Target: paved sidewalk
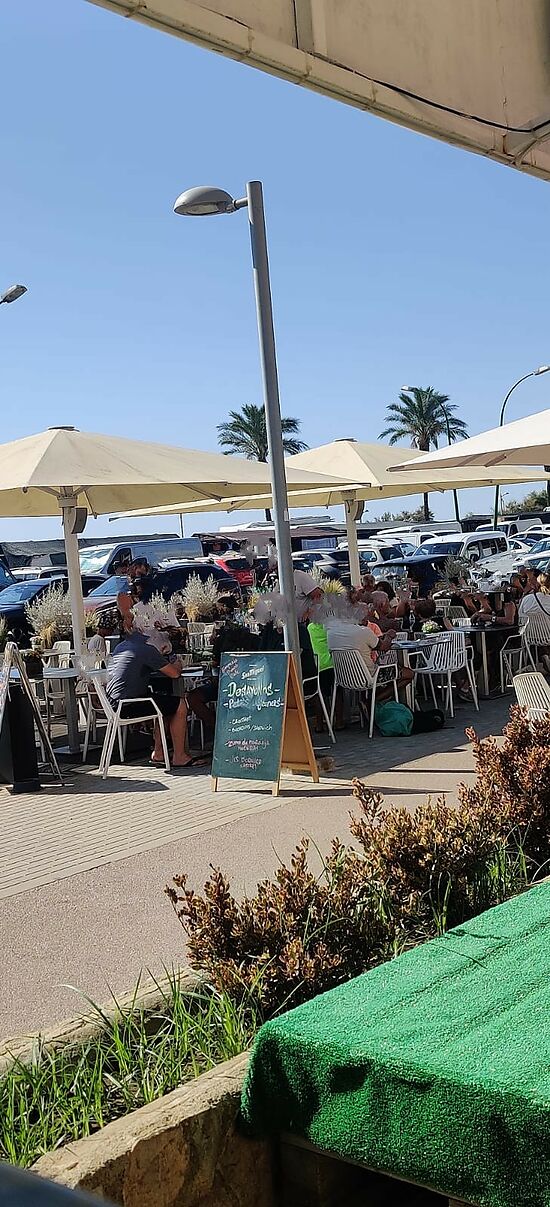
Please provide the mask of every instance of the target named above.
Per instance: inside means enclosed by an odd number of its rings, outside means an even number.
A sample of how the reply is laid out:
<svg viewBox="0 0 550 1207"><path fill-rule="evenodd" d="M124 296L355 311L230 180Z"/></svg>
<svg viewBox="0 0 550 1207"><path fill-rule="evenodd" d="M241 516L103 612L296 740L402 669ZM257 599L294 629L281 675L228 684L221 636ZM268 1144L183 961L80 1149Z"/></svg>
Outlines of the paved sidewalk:
<svg viewBox="0 0 550 1207"><path fill-rule="evenodd" d="M143 763L113 769L113 777L103 783L96 771L70 770L65 788L49 787L34 796L12 796L0 790L3 839L0 852L0 944L3 955L0 1002L0 1036L41 1028L79 1011L81 1003L67 983L101 1001L108 996L107 985L120 992L131 987L142 968L158 969L185 959L184 935L162 890L173 874L186 871L194 887L202 886L212 862L226 871L236 892L252 891L259 879L272 874L279 858L286 859L302 834L307 833L322 850L335 833L346 838L352 777L359 776L394 802L413 807L430 793L456 795L458 783L472 773L472 758L463 728L473 723L481 734L501 732L512 700L485 701L479 714L462 708L442 732L405 738L369 739L355 730L340 736L336 748L321 750L335 759L335 767L315 786L306 777L283 775L280 798L272 798L270 787L248 787L238 782L224 781L213 795L208 772L174 777Z"/></svg>

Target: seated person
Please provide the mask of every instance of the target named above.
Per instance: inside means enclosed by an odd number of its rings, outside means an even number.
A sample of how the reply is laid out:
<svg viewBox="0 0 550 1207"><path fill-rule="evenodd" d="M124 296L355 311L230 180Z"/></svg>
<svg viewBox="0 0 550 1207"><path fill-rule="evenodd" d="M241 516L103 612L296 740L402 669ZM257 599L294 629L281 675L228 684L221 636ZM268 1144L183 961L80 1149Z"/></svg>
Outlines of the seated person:
<svg viewBox="0 0 550 1207"><path fill-rule="evenodd" d="M395 636L395 631L389 630L381 640L372 630L367 623L359 623L336 616L327 616L326 623L329 651L352 650L359 652L369 672L373 675L375 668L373 656L373 651L383 652L390 647Z"/></svg>
<svg viewBox="0 0 550 1207"><path fill-rule="evenodd" d="M519 614L520 622L524 623L531 613L536 614L544 613L545 615L550 616L550 573L542 572L535 576L535 586L527 588L526 582L526 592L522 598L519 607ZM530 575L534 576L536 572L532 571Z"/></svg>
<svg viewBox="0 0 550 1207"><path fill-rule="evenodd" d="M353 650L359 652L369 673L374 676L376 668L375 661L389 651L395 637L395 630L387 630L381 637L373 630L375 623L366 615L362 622L358 623L334 616L328 617L326 623L330 651ZM397 683L399 687L405 687L414 678L414 673L410 668L399 667ZM377 698L381 701L393 694L392 683L379 689Z"/></svg>
<svg viewBox="0 0 550 1207"><path fill-rule="evenodd" d="M422 634L423 625L429 622L435 624L442 631L452 631L453 627L451 623L442 615L437 613L435 600L428 598L421 598L413 601L411 606L414 617L414 624L411 631L415 634Z"/></svg>
<svg viewBox="0 0 550 1207"><path fill-rule="evenodd" d="M209 706L217 701L219 688L219 670L222 654L226 652L251 652L259 648L259 637L245 625L235 622L233 615L238 605L233 596L223 596L218 601L218 608L221 614L227 616L216 629L212 645L212 675L204 679L202 683L187 694L187 703L189 708L201 721L210 740L213 736L215 728L215 711Z"/></svg>
<svg viewBox="0 0 550 1207"><path fill-rule="evenodd" d="M108 656L108 648L106 638L118 632L118 622L116 614L111 610L106 610L100 613L97 624L97 630L88 641L87 646L88 653L92 655L96 666L105 666Z"/></svg>
<svg viewBox="0 0 550 1207"><path fill-rule="evenodd" d="M132 629L117 646L108 662L107 673L106 694L113 708L117 709L121 699L130 702L122 706L121 715L126 718L143 714L144 704L136 702L150 695L159 708L172 739L173 749L172 767L177 768L191 767L198 760L193 760L187 751L187 708L185 700L172 694L151 691L151 680L154 672L159 672L168 679L176 679L181 675L182 665L177 661L171 662L156 648L149 643L146 635ZM153 760L156 765L164 762L159 727L155 721Z"/></svg>

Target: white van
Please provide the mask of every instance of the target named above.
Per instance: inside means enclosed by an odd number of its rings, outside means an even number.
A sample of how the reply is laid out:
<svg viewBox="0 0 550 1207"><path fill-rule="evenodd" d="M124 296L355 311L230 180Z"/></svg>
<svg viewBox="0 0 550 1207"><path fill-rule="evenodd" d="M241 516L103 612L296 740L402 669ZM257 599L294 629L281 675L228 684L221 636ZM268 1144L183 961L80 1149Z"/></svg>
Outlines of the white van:
<svg viewBox="0 0 550 1207"><path fill-rule="evenodd" d="M82 549L80 553L81 574L97 575L106 579L116 571L116 566L144 557L152 566L156 566L162 561L169 559L186 560L203 557L202 543L197 537L186 538L175 536L148 540L144 538L136 541L88 546Z"/></svg>
<svg viewBox="0 0 550 1207"><path fill-rule="evenodd" d="M488 530L479 532L455 534L447 536L438 536L422 544L418 552L418 556L434 556L442 554L471 561L483 560L496 554L509 552L509 541L505 534L496 530Z"/></svg>

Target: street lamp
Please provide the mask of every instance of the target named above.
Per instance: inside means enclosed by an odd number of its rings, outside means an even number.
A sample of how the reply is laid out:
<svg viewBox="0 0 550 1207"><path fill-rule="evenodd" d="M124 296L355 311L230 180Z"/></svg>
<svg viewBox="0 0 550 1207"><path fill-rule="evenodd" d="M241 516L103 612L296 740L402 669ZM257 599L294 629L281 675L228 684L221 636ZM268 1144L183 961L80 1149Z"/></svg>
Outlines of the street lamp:
<svg viewBox="0 0 550 1207"><path fill-rule="evenodd" d="M21 284L17 284L8 288L0 297L0 304L4 303L9 304L17 300L27 292L27 287Z"/></svg>
<svg viewBox="0 0 550 1207"><path fill-rule="evenodd" d="M509 399L514 390L523 382L529 378L542 375L550 371L550 365L542 365L535 370L528 373L519 378L510 388L503 401L500 414L499 427L503 426L506 407ZM499 499L499 484L495 488L494 511L494 528L497 528L498 521ZM547 480L547 497L550 503L549 485ZM548 472L547 466L544 471Z"/></svg>
<svg viewBox="0 0 550 1207"><path fill-rule="evenodd" d="M452 493L453 493L455 517L456 521L460 523L460 514L457 489L453 489ZM445 420L448 439L448 443L450 446L452 442L450 430L449 415L446 407L442 406L442 410ZM401 387L401 391L411 391L413 387L406 385Z"/></svg>
<svg viewBox="0 0 550 1207"><path fill-rule="evenodd" d="M231 213L243 208L248 208L256 305L262 372L272 494L280 589L287 602L287 619L285 625L285 648L293 653L300 683L300 648L296 609L285 469L271 294L262 182L252 181L246 184L246 196L237 200L224 190L208 185L185 190L177 199L174 206L174 213L185 216L202 216Z"/></svg>

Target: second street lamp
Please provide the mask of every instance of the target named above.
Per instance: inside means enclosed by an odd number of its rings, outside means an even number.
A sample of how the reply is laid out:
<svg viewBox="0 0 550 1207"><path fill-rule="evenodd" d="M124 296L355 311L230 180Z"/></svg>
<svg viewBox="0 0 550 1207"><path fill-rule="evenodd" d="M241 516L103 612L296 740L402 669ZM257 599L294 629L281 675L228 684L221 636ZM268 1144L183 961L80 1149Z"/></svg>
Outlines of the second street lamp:
<svg viewBox="0 0 550 1207"><path fill-rule="evenodd" d="M273 504L273 511L280 589L286 600L285 648L294 655L298 679L301 684L300 648L296 608L285 468L271 293L262 183L257 180L246 184L246 196L237 200L224 190L210 186L202 186L187 190L178 197L174 206L175 213L185 216L202 216L231 213L243 208L248 208L261 363L263 380L266 423Z"/></svg>
<svg viewBox="0 0 550 1207"><path fill-rule="evenodd" d="M550 371L550 365L543 365L519 378L510 388L503 401L500 414L499 427L502 427L504 423L505 412L508 401L511 395L519 385L529 378L542 375ZM499 486L495 486L494 511L494 527L496 530L498 523L499 499ZM550 496L548 492L548 481L547 483L547 497L550 503ZM545 471L548 472L548 467L545 466Z"/></svg>
<svg viewBox="0 0 550 1207"><path fill-rule="evenodd" d="M27 287L21 284L17 284L8 288L0 297L0 304L7 303L5 304L10 304L17 300L27 292Z"/></svg>

